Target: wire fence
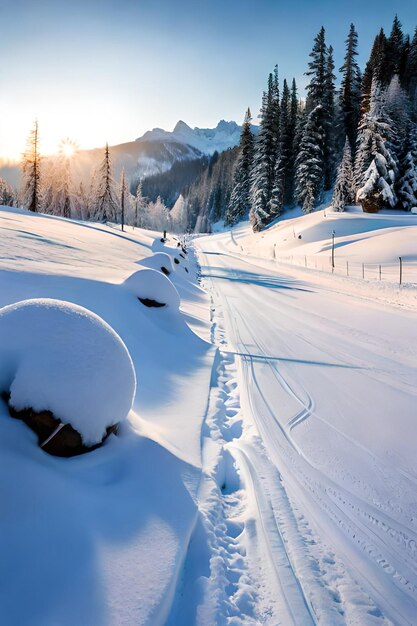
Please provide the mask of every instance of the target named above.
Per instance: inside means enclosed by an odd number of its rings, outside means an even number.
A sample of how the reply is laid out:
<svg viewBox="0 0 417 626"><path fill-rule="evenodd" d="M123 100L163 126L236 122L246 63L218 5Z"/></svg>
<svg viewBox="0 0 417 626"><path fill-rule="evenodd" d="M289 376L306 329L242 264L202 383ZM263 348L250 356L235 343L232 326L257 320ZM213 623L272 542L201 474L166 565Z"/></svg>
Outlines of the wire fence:
<svg viewBox="0 0 417 626"><path fill-rule="evenodd" d="M288 256L284 257L276 255L276 250L273 246L271 256L278 262L307 268L343 276L367 280L382 281L401 285L405 283L410 284L417 284L417 261L415 261L398 257L398 261L390 263L376 263L356 261L349 259L333 255L327 256L320 255L308 256L304 255Z"/></svg>

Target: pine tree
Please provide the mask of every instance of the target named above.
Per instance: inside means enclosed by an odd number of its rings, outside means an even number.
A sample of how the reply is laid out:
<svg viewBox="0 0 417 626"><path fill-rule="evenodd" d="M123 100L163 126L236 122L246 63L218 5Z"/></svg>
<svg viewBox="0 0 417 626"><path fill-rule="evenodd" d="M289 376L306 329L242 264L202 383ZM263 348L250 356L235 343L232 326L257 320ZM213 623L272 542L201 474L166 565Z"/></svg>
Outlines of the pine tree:
<svg viewBox="0 0 417 626"><path fill-rule="evenodd" d="M120 210L121 226L121 230L124 231L126 211L129 199L129 195L127 182L124 167L121 172L120 185Z"/></svg>
<svg viewBox="0 0 417 626"><path fill-rule="evenodd" d="M280 108L280 135L278 147L278 155L275 167L275 175L270 204L270 211L272 219L280 215L285 204L290 202L292 191L292 157L293 141L291 121L291 94L286 80L284 79L282 96Z"/></svg>
<svg viewBox="0 0 417 626"><path fill-rule="evenodd" d="M233 186L229 203L225 216L225 224L232 225L238 222L244 217L248 215L251 204L251 177L253 165L254 151L254 140L251 128L251 112L248 108L244 120L240 140L240 152L234 173Z"/></svg>
<svg viewBox="0 0 417 626"><path fill-rule="evenodd" d="M322 105L317 105L307 116L301 143L296 161L296 197L304 212L310 212L321 198L324 182L324 159L323 148L325 141L325 133L322 122L323 116Z"/></svg>
<svg viewBox="0 0 417 626"><path fill-rule="evenodd" d="M24 152L22 162L23 184L23 203L24 207L33 212L37 212L40 210L41 198L41 158L39 148L39 130L38 121L36 119L33 128L29 136L25 153Z"/></svg>
<svg viewBox="0 0 417 626"><path fill-rule="evenodd" d="M252 205L250 213L250 220L254 230L260 230L271 221L271 209L270 204L275 175L275 167L277 156L277 131L279 124L276 119L279 109L277 98L279 94L277 79L277 71L273 74L269 74L268 89L263 95L258 138L255 145L254 166L253 164L251 191Z"/></svg>
<svg viewBox="0 0 417 626"><path fill-rule="evenodd" d="M0 205L5 206L13 207L18 205L17 202L17 195L15 191L9 183L4 179L0 177Z"/></svg>
<svg viewBox="0 0 417 626"><path fill-rule="evenodd" d="M147 203L143 195L142 190L142 185L140 180L137 185L136 192L134 199L134 211L133 224L135 227L142 228L145 226L145 215Z"/></svg>
<svg viewBox="0 0 417 626"><path fill-rule="evenodd" d="M412 115L417 118L417 29L416 27L410 46L406 64L404 74L404 86L409 96L411 104Z"/></svg>
<svg viewBox="0 0 417 626"><path fill-rule="evenodd" d="M333 46L328 47L326 59L325 89L324 110L324 126L325 134L324 151L323 149L325 163L324 182L324 190L330 190L333 184L336 164L335 125L335 88L334 84L335 78L334 71L335 67L333 57Z"/></svg>
<svg viewBox="0 0 417 626"><path fill-rule="evenodd" d="M105 222L117 219L118 211L118 204L115 198L114 189L114 184L108 145L106 143L104 159L97 173L98 183L98 187L96 192L95 213L95 218L98 221L105 223Z"/></svg>
<svg viewBox="0 0 417 626"><path fill-rule="evenodd" d="M397 164L401 161L404 155L404 147L406 143L406 139L408 135L410 122L410 107L408 98L405 92L401 86L398 74L394 74L386 92L385 101L385 110L389 117L392 123L391 128L391 137L388 143L388 146L393 156L396 160Z"/></svg>
<svg viewBox="0 0 417 626"><path fill-rule="evenodd" d="M343 136L348 136L352 153L355 148L359 118L361 94L361 73L356 58L358 54L357 50L358 36L354 25L352 22L346 42L346 49L343 66L339 70L342 74L341 86L339 94L339 103L342 117L341 132Z"/></svg>
<svg viewBox="0 0 417 626"><path fill-rule="evenodd" d="M397 201L394 189L397 172L396 162L387 145L391 135L392 122L385 111L385 95L378 81L374 79L372 85L369 112L363 116L359 129L355 168L355 180L357 187L356 197L361 203L364 211L376 211L384 207L394 208Z"/></svg>
<svg viewBox="0 0 417 626"><path fill-rule="evenodd" d="M349 138L346 135L346 137L342 160L338 168L332 201L333 209L339 211L344 211L345 206L353 203L355 194L354 189L353 164Z"/></svg>
<svg viewBox="0 0 417 626"><path fill-rule="evenodd" d="M405 155L401 164L402 175L398 184L398 195L401 205L404 210L410 210L414 207L417 207L417 125L414 123L410 131L407 143L407 150Z"/></svg>
<svg viewBox="0 0 417 626"><path fill-rule="evenodd" d="M324 189L329 189L333 181L335 159L334 138L334 68L332 48L327 48L325 41L325 31L322 27L315 39L313 48L310 56L309 69L306 73L310 78L310 82L307 88L306 115L296 162L296 196L304 211L310 211L320 200Z"/></svg>
<svg viewBox="0 0 417 626"><path fill-rule="evenodd" d="M387 41L386 58L386 62L383 69L383 85L389 84L389 83L394 75L400 73L404 47L404 34L402 30L402 26L397 15L395 15L390 35Z"/></svg>
<svg viewBox="0 0 417 626"><path fill-rule="evenodd" d="M384 66L386 62L387 46L387 39L382 28L376 38L375 38L368 62L367 62L362 81L362 85L361 116L369 111L372 83L374 77L381 85L383 80Z"/></svg>

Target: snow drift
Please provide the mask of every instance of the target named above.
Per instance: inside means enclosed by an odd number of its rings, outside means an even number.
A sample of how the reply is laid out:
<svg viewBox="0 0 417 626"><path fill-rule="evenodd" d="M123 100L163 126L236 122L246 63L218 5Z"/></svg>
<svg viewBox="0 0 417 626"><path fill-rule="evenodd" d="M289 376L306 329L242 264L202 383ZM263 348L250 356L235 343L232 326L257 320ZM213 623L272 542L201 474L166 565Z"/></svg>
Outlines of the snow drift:
<svg viewBox="0 0 417 626"><path fill-rule="evenodd" d="M132 405L136 384L135 371L127 348L112 328L97 315L80 306L52 299L32 299L4 307L0 311L0 391L10 392L10 405L17 410L30 408L38 412L48 410L64 423L68 423L80 433L84 444L89 446L101 442L107 428L125 419Z"/></svg>
<svg viewBox="0 0 417 626"><path fill-rule="evenodd" d="M142 269L132 274L124 283L127 287L141 302L147 306L161 307L166 306L174 310L178 310L180 305L180 298L176 289L169 279L161 272L151 269Z"/></svg>

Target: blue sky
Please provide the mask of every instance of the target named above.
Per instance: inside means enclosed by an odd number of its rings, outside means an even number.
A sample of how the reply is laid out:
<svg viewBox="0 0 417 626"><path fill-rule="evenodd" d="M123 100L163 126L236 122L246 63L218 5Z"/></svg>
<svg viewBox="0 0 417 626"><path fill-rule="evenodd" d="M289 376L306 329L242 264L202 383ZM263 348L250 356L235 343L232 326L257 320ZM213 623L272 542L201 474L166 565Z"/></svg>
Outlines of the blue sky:
<svg viewBox="0 0 417 626"><path fill-rule="evenodd" d="M23 149L26 136L35 116L39 119L44 152L55 151L60 140L68 136L82 147L92 147L132 140L156 125L170 130L180 118L192 126L213 126L222 118L240 121L247 106L257 113L268 73L278 62L281 77L296 77L301 89L307 81L303 75L314 36L323 24L326 29L328 42L334 46L337 67L341 65L345 37L352 20L359 31L360 63L365 63L373 39L381 25L389 32L394 14L398 13L405 31L412 33L417 23L416 0L333 0L258 0L252 3L245 0L170 0L71 0L0 0L0 21L2 29L0 77L2 96L0 100L0 156L16 157Z"/></svg>

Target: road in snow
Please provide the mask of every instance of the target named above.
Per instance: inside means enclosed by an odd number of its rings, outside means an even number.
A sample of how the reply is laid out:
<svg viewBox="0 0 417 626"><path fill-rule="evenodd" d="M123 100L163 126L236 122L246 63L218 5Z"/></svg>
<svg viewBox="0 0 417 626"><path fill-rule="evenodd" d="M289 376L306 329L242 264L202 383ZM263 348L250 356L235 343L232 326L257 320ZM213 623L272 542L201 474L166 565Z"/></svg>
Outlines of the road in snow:
<svg viewBox="0 0 417 626"><path fill-rule="evenodd" d="M286 624L414 624L417 616L417 541L416 372L417 325L411 312L332 291L302 277L286 276L283 267L266 269L256 265L256 260L229 254L226 244L230 235L223 234L196 240L203 281L213 300L213 335L219 344L225 370L233 363L236 368L243 425L224 441L235 462L242 488L236 497L242 500L236 520L244 523L240 538L240 551L252 590L250 609L240 611L240 623ZM234 529L229 542L235 543L239 530Z"/></svg>

